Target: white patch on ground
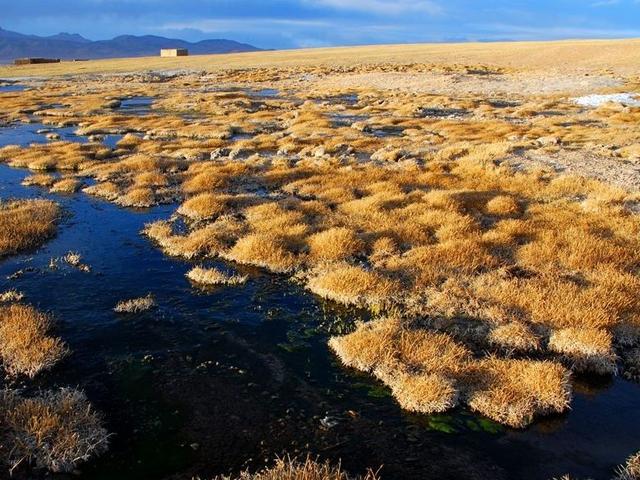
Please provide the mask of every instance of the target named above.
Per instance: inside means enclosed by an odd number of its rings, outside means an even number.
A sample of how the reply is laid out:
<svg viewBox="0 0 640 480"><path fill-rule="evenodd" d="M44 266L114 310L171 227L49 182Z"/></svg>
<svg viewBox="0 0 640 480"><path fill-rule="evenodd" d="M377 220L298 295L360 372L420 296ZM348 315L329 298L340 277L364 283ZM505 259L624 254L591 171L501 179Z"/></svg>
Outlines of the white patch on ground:
<svg viewBox="0 0 640 480"><path fill-rule="evenodd" d="M584 96L572 99L575 104L587 107L598 107L610 102L617 103L625 106L636 107L640 107L640 99L636 94L626 93L620 93L618 94L600 94L602 95L595 94Z"/></svg>

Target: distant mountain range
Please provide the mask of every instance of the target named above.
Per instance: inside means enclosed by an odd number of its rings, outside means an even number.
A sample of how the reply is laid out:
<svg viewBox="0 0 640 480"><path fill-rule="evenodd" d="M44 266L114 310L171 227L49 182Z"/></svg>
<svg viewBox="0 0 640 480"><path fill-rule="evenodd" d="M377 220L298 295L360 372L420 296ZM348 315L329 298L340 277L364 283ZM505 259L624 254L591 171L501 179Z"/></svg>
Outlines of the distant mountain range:
<svg viewBox="0 0 640 480"><path fill-rule="evenodd" d="M204 40L199 42L193 43L182 40L149 35L143 36L126 35L117 37L111 40L93 41L87 39L78 34L60 33L56 35L44 37L19 33L5 30L0 27L0 63L8 63L17 58L26 57L39 57L69 59L92 59L149 56L159 55L160 49L165 48L187 48L191 54L206 54L259 51L260 49L251 45L225 39Z"/></svg>

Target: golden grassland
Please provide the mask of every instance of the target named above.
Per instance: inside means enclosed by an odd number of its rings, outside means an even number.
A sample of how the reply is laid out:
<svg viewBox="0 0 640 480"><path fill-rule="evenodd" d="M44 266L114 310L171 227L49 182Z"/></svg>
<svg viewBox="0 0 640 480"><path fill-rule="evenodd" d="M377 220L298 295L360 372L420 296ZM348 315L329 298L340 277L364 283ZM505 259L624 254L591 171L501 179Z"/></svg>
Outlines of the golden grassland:
<svg viewBox="0 0 640 480"><path fill-rule="evenodd" d="M277 459L274 466L256 473L244 472L237 477L219 476L213 480L375 480L379 477L373 472L369 472L364 476L350 476L338 466L333 466L328 462L322 463L309 457L304 461L299 461L294 459L288 458Z"/></svg>
<svg viewBox="0 0 640 480"><path fill-rule="evenodd" d="M614 176L617 168L640 161L640 109L611 103L593 109L576 105L570 98L575 90L640 92L640 76L625 67L639 41L503 44L414 46L282 52L163 61L142 59L44 67L49 74L81 68L138 70L128 74L54 78L23 92L2 95L0 121L28 121L31 114L51 126L77 125L79 134L91 135L89 144L53 141L45 144L0 149L0 161L36 172L24 182L63 192L77 191L86 177L96 181L81 190L125 207L142 208L164 203L180 203L172 217L147 225L143 232L169 255L195 260L220 258L286 275L317 295L339 303L370 309L378 318L328 343L345 365L369 373L389 386L402 408L428 414L464 405L504 424L522 428L541 415L565 411L571 405L571 371L637 377L640 341L640 222L637 189ZM596 178L563 175L543 165L519 162L540 157L565 158L572 154L602 160L615 167ZM380 87L386 76L439 75L452 85L447 91ZM244 278L196 266L187 276L197 284L240 283ZM132 115L118 109L119 100L142 95L156 99L148 115ZM140 72L161 64L164 68L199 64L201 72ZM560 86L543 91L517 87L529 77ZM124 134L114 149L99 143L105 134ZM115 308L136 312L148 299L139 299ZM260 89L277 86L279 95L267 96ZM470 83L472 90L455 90L461 81Z"/></svg>
<svg viewBox="0 0 640 480"><path fill-rule="evenodd" d="M157 57L99 60L84 62L67 62L40 66L0 67L0 77L39 75L57 75L120 72L160 69L196 69L210 72L222 69L246 69L267 68L275 65L279 68L302 65L310 66L335 65L347 68L354 64L354 59L363 63L449 63L454 57L458 63L476 64L493 63L514 67L527 66L550 68L554 67L563 68L569 63L580 67L600 69L619 67L630 67L629 60L638 48L639 40L571 40L567 41L548 42L432 44L398 45L382 45L355 47L303 49L295 50L218 55L202 55L177 58L161 58Z"/></svg>

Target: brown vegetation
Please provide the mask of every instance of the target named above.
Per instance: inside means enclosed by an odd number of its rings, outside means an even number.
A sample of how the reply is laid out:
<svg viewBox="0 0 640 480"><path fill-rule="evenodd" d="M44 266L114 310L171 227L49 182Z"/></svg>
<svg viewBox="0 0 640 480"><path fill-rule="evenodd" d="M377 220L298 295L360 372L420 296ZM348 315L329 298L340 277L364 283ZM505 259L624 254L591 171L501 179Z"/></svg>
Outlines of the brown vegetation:
<svg viewBox="0 0 640 480"><path fill-rule="evenodd" d="M499 422L515 427L524 427L531 423L535 416L555 412L562 412L568 408L570 397L569 372L557 363L526 360L499 359L494 357L478 360L473 358L469 350L444 333L434 333L418 328L404 326L401 320L393 318L385 318L360 325L352 334L332 338L329 344L344 364L373 374L391 388L393 394L403 408L423 413L432 413L445 411L455 406L460 399L471 408Z"/></svg>
<svg viewBox="0 0 640 480"><path fill-rule="evenodd" d="M146 311L156 307L156 302L153 296L150 293L148 296L142 297L126 300L121 301L114 307L114 311L118 313L138 313Z"/></svg>
<svg viewBox="0 0 640 480"><path fill-rule="evenodd" d="M52 325L52 321L50 317L29 306L16 304L0 307L0 359L5 370L9 375L25 375L32 378L40 372L51 368L62 358L67 354L67 349L62 341L49 335Z"/></svg>
<svg viewBox="0 0 640 480"><path fill-rule="evenodd" d="M547 78L524 65L557 63L547 55L521 58L512 52L533 47L500 45L507 57L488 63L482 46L469 46L467 63L425 61L424 52L441 51L436 47L405 47L404 62L364 49L371 62L295 61L287 65L217 70L209 76L188 72L158 81L145 73L57 82L10 98L0 106L0 121L22 121L27 107L52 124L81 124L78 134L125 134L114 150L99 143L99 136L86 145L64 142L0 149L0 161L37 171L56 170L72 178L92 177L97 183L82 190L123 206L141 208L177 201L181 203L172 217L146 226L144 233L169 255L200 260L217 257L291 276L322 298L394 316L392 320L378 320L343 338L333 338L330 344L345 364L370 372L389 386L403 408L424 412L442 411L461 403L509 425L524 426L537 415L566 410L570 396L567 369L608 374L618 371L622 357L626 375L635 379L637 350L640 345L640 277L640 218L636 213L639 194L588 178L559 175L551 168L524 162L532 157L605 159L609 167L638 159L640 109L609 105L589 110L556 92L575 89L578 77L603 92L625 78L629 92L638 88L619 61L620 76L594 69L586 81L583 71ZM151 95L164 115L129 116L105 107L105 97ZM198 283L235 281L233 276L197 267L187 275ZM555 52L593 52L594 44L549 44ZM261 88L269 85L282 89L282 96L259 98L242 87ZM54 177L40 172L25 182L57 188ZM629 49L614 42L604 49L617 58ZM579 61L586 67L602 61L583 53ZM62 94L66 100L61 109L44 108ZM439 82L444 87L431 91L425 77ZM399 88L391 90L384 79L395 79ZM542 92L529 88L558 82ZM531 353L541 360L514 359Z"/></svg>
<svg viewBox="0 0 640 480"><path fill-rule="evenodd" d="M303 462L288 458L282 459L278 459L273 467L267 468L257 473L242 472L239 476L235 477L219 476L213 480L377 480L377 475L370 471L364 476L351 476L342 470L340 466L333 466L329 462L321 463L309 457Z"/></svg>
<svg viewBox="0 0 640 480"><path fill-rule="evenodd" d="M39 246L46 240L56 233L56 222L60 213L59 207L53 202L45 200L19 200L21 201L0 202L0 257L16 253Z"/></svg>
<svg viewBox="0 0 640 480"><path fill-rule="evenodd" d="M191 280L197 283L205 285L236 285L245 283L248 278L247 276L233 275L228 274L216 268L210 268L194 267L185 275Z"/></svg>
<svg viewBox="0 0 640 480"><path fill-rule="evenodd" d="M640 452L630 456L625 465L624 465L619 468L616 480L636 480L640 479Z"/></svg>
<svg viewBox="0 0 640 480"><path fill-rule="evenodd" d="M0 451L0 460L12 470L23 464L27 464L55 472L71 473L80 464L106 451L108 444L108 435L99 416L93 409L83 393L72 389L62 389L55 391L46 391L37 396L25 398L13 390L0 390L0 423L2 427L0 434L0 442L3 447Z"/></svg>

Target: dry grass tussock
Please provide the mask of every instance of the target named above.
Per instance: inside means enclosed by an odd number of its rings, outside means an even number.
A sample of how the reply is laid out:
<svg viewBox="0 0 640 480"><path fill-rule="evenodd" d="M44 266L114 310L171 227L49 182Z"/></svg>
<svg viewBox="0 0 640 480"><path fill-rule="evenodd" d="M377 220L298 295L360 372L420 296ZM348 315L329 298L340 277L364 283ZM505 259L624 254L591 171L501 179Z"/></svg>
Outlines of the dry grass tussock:
<svg viewBox="0 0 640 480"><path fill-rule="evenodd" d="M11 289L0 293L0 303L7 303L18 302L23 299L25 295L21 292L15 289Z"/></svg>
<svg viewBox="0 0 640 480"><path fill-rule="evenodd" d="M256 473L244 472L235 477L221 476L215 477L214 480L375 480L379 477L374 473L370 471L365 476L352 476L342 470L340 466L331 465L329 462L321 463L309 457L304 461L293 460L289 458L282 459L278 459L273 467L267 468Z"/></svg>
<svg viewBox="0 0 640 480"><path fill-rule="evenodd" d="M616 480L640 480L640 452L630 456L626 463L626 464L620 467L617 473Z"/></svg>
<svg viewBox="0 0 640 480"><path fill-rule="evenodd" d="M359 325L354 332L345 336L331 338L329 344L344 364L365 372L370 372L391 388L393 394L403 408L423 413L431 413L445 411L457 405L460 400L471 408L499 422L515 427L526 427L537 416L568 409L571 396L568 371L560 364L548 361L516 360L491 357L477 360L466 347L452 339L449 335L406 326L401 320L389 317Z"/></svg>
<svg viewBox="0 0 640 480"><path fill-rule="evenodd" d="M133 299L125 300L121 301L114 307L114 311L118 313L138 313L146 311L156 307L156 302L153 296L150 294L146 296Z"/></svg>
<svg viewBox="0 0 640 480"><path fill-rule="evenodd" d="M21 183L26 186L33 186L50 187L56 182L56 178L52 175L48 174L34 174L36 175L31 175L25 178Z"/></svg>
<svg viewBox="0 0 640 480"><path fill-rule="evenodd" d="M193 267L186 275L193 282L205 285L237 285L245 283L248 278L246 275L231 275L216 268Z"/></svg>
<svg viewBox="0 0 640 480"><path fill-rule="evenodd" d="M50 191L54 193L75 193L81 188L82 184L80 180L73 178L65 178L55 182L51 186Z"/></svg>
<svg viewBox="0 0 640 480"><path fill-rule="evenodd" d="M39 246L46 240L54 235L56 231L56 221L61 213L57 203L45 200L19 200L21 201L0 202L0 257L16 253Z"/></svg>
<svg viewBox="0 0 640 480"><path fill-rule="evenodd" d="M42 371L50 369L68 353L66 346L60 339L50 336L52 322L51 317L29 306L17 304L0 307L0 359L6 372L11 375L25 375L32 378Z"/></svg>
<svg viewBox="0 0 640 480"><path fill-rule="evenodd" d="M106 451L108 446L108 433L104 428L100 417L93 409L84 394L76 390L63 388L55 391L47 391L33 397L24 397L14 390L0 390L0 422L2 429L0 436L3 447L0 451L0 460L12 470L27 464L37 468L47 469L57 473L71 473L80 464Z"/></svg>
<svg viewBox="0 0 640 480"><path fill-rule="evenodd" d="M320 267L310 275L307 285L310 291L320 296L345 304L380 308L391 304L392 300L396 298L401 288L399 283L387 278L373 270L356 265L342 264L331 264Z"/></svg>

